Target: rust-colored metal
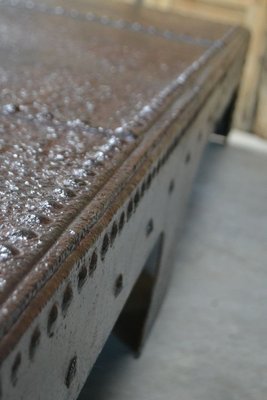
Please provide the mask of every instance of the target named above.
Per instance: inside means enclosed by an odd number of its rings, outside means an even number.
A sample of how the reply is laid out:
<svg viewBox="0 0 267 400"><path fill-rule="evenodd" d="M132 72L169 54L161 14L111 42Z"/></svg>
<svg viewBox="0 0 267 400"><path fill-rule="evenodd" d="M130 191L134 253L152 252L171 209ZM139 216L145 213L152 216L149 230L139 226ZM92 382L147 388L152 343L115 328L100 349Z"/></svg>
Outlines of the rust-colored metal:
<svg viewBox="0 0 267 400"><path fill-rule="evenodd" d="M201 129L206 126L210 129L220 120L237 90L248 39L244 30L136 8L128 5L78 1L48 1L46 5L37 2L2 0L0 4L0 24L1 28L0 49L0 167L1 171L0 272L0 355L4 371L11 367L11 387L16 385L21 356L11 365L13 356L39 317L47 319L45 308L53 304L48 319L48 337L52 338L58 313L57 297L69 276L78 270L78 292L89 277L95 273L97 263L114 263L106 253L110 247L116 248L115 240L127 222L136 211L143 195L168 158L187 134L196 121ZM156 311L166 285L169 272L159 269L155 282L155 298L150 297ZM64 378L68 388L77 373L84 381L85 373L79 374L78 354L72 354L68 362L69 368ZM75 293L71 284L65 289L61 306L64 317ZM42 339L42 329L37 327L30 341L30 358L34 360L35 348ZM125 282L123 274L118 272L113 289L116 298L120 298ZM139 347L153 319L154 311L147 315L147 325L143 326ZM146 236L153 237L154 223L152 219L148 223ZM128 280L128 295L134 286L138 272ZM188 177L180 188L186 193L191 181ZM165 250L169 255L171 239L167 236ZM127 298L115 312L113 325ZM188 139L192 148L203 147ZM148 179L142 189L142 182L148 173ZM171 183L169 193L173 192L174 182ZM149 245L144 254L150 255ZM8 373L4 373L5 386ZM82 265L83 256L87 264ZM191 162L188 154L186 163ZM81 299L81 307L86 307Z"/></svg>

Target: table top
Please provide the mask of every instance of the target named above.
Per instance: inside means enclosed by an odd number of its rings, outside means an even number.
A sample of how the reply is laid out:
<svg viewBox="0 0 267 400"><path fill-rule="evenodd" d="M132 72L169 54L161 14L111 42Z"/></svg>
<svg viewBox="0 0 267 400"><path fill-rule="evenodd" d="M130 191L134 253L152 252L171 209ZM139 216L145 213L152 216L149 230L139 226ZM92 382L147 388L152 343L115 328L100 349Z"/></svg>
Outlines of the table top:
<svg viewBox="0 0 267 400"><path fill-rule="evenodd" d="M3 318L12 318L12 313L6 305L8 298L16 296L18 288L31 273L47 266L38 262L51 250L55 260L61 253L54 246L63 232L68 233L67 248L77 233L70 228L72 223L134 149L139 145L147 130L173 101L192 85L191 77L207 64L240 31L231 27L135 7L130 5L119 5L114 2L68 1L47 1L46 5L37 1L1 0L0 5L0 180L1 209L0 230L0 302L2 306L0 313ZM51 266L40 285L51 275ZM95 221L97 215L92 215L88 226Z"/></svg>

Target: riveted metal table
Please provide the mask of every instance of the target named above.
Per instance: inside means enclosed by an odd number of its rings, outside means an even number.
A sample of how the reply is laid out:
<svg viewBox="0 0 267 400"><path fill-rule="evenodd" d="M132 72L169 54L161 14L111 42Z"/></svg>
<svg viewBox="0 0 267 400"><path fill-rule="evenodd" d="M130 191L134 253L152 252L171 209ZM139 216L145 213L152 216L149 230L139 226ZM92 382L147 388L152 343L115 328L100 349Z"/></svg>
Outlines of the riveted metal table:
<svg viewBox="0 0 267 400"><path fill-rule="evenodd" d="M173 252L181 226L187 197L196 169L209 134L215 129L224 131L229 125L247 48L248 34L242 29L161 13L115 2L61 1L44 3L18 0L0 0L0 167L1 171L0 268L0 399L72 399L76 398L108 336L113 329L136 353L140 352L163 298L171 273Z"/></svg>

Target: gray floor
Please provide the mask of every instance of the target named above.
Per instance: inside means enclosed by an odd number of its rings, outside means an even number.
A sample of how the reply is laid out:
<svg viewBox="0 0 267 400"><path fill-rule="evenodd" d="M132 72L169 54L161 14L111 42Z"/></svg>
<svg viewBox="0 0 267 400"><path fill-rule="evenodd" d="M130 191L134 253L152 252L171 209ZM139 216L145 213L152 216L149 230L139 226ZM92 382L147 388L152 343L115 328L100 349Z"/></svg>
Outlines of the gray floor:
<svg viewBox="0 0 267 400"><path fill-rule="evenodd" d="M141 358L136 360L115 338L111 337L91 374L79 400L158 400L267 400L267 209L267 146L242 134L236 133L226 148L212 143L207 149L193 191L188 210L188 217L182 241L177 248L177 265L168 295Z"/></svg>

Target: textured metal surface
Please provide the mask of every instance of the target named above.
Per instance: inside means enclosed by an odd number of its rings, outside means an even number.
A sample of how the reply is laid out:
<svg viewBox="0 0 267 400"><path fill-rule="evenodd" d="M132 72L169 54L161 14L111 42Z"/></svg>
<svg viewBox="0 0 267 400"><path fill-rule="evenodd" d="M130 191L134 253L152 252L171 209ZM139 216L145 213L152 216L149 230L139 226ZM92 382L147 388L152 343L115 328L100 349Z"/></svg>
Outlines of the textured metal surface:
<svg viewBox="0 0 267 400"><path fill-rule="evenodd" d="M206 23L206 21L188 17L184 18L176 14L163 12L158 12L152 9L148 10L145 7L118 2L115 0L109 2L105 1L81 0L75 3L71 0L59 0L55 3L53 0L49 0L45 3L28 0L1 0L0 4L18 9L47 14L68 17L72 19L109 26L119 30L128 30L144 34L161 36L168 40L181 41L191 43L195 43L206 47L216 41L220 42L224 33L231 26L217 24L212 22Z"/></svg>
<svg viewBox="0 0 267 400"><path fill-rule="evenodd" d="M62 363L70 365L64 375L66 388L70 387L78 366L77 355L66 352L67 339L61 346L57 341L63 333L59 330L53 339L53 327L59 312L57 304L61 303L61 311L67 326L66 334L70 336L79 319L79 312L70 314L71 320L66 317L69 306L74 300L79 310L90 301L96 308L87 310L97 327L87 333L92 337L90 361L79 373L80 379L73 392L77 393L88 371L125 302L150 251L153 243L142 242L128 258L129 244L150 208L154 215L160 214L163 203L157 202L152 206L153 193L148 196L142 211L136 212L140 201L158 173L158 187L154 182L155 194L171 179L179 166L174 163L160 176L161 169L178 146L182 162L190 163L190 155L182 154L187 149L202 148L188 127L196 120L202 130L208 125L210 130L222 115L238 85L248 37L242 29L210 25L177 18L156 13L142 12L136 25L137 11L130 7L90 4L90 15L86 3L69 2L50 4L48 8L39 3L10 1L1 1L0 6L0 57L0 94L1 122L0 126L1 194L0 256L1 260L0 293L1 308L0 313L0 349L1 361L6 360L3 379L6 387L10 369L11 385L15 387L21 363L21 350L14 356L16 346L26 347L31 333L29 355L32 360L43 331L47 331L51 348L62 348ZM159 275L143 335L145 338L166 287L169 274L168 269L159 269ZM92 277L97 267L95 285L85 299L74 293L74 285L78 282L78 293L88 275ZM188 173L181 177L179 187L185 197L200 155L200 150ZM126 284L127 290L120 294L124 281L119 270L127 258L132 268ZM110 294L105 290L114 279L116 303L111 310L104 310ZM165 226L161 226L167 236L164 253L166 261L171 251L172 224ZM112 19L91 17L109 9ZM149 220L147 234L153 231L160 233ZM47 362L40 357L38 367L47 368ZM120 231L123 247L114 242ZM107 253L113 245L116 256L110 258ZM227 89L222 100L219 96L224 83ZM182 136L186 137L186 147L179 147ZM32 331L32 325L39 317L41 323ZM76 342L83 333L78 329L75 334ZM157 24L162 34L149 28ZM174 32L166 35L163 24ZM104 323L102 312L111 314ZM214 101L207 103L214 90ZM181 200L180 212L184 209L184 200ZM59 382L60 397L64 396ZM134 223L133 213L139 222ZM118 26L112 26L113 18ZM182 39L184 34L191 40ZM125 29L125 20L130 22ZM164 221L164 212L160 218Z"/></svg>
<svg viewBox="0 0 267 400"><path fill-rule="evenodd" d="M1 301L5 298L32 266L36 253L44 252L82 207L95 193L103 177L124 160L134 143L134 137L126 128L114 134L113 129L125 124L144 108L147 103L165 87L168 82L204 52L202 48L189 49L183 45L170 43L170 47L163 46L163 39L145 38L145 42L141 47L139 37L134 33L119 33L109 28L65 18L62 22L62 16L34 15L26 11L2 7L0 21L3 31L7 33L1 41L1 57L2 77L0 102L2 107L1 125L1 156L2 202L1 257L4 264L2 268ZM177 52L184 55L177 60ZM141 69L143 74L137 74Z"/></svg>
<svg viewBox="0 0 267 400"><path fill-rule="evenodd" d="M42 13L32 13L32 9L23 9L2 5L0 19L3 34L1 38L1 94L0 101L2 110L1 123L1 193L2 199L1 244L2 273L1 282L1 301L4 302L22 279L75 216L94 195L103 181L125 158L136 144L136 140L132 132L143 130L150 120L156 117L160 107L164 107L174 92L181 91L187 79L187 74L178 76L195 61L194 70L201 68L200 57L206 62L206 54L201 46L167 42L163 38L142 36L135 32L120 32L109 27L62 16Z"/></svg>

